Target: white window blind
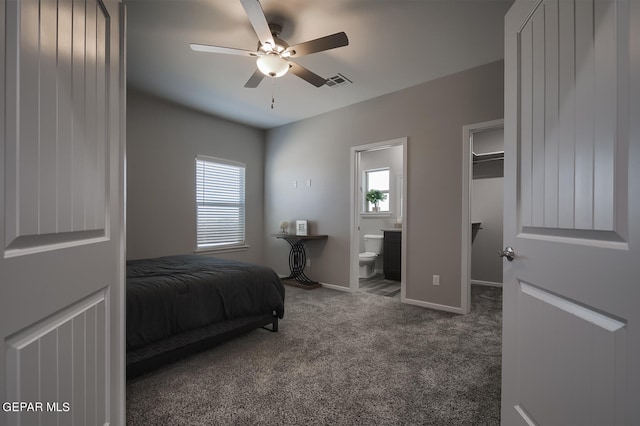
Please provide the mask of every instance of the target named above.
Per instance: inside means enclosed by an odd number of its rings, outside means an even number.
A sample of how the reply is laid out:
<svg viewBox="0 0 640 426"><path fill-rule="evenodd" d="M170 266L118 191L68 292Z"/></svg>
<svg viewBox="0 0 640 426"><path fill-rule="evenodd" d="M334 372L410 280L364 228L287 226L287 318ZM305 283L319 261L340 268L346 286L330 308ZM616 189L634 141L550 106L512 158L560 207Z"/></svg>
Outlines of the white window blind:
<svg viewBox="0 0 640 426"><path fill-rule="evenodd" d="M216 248L224 246L244 245L245 241L245 165L241 163L220 159L201 156L196 156L196 192L197 214L197 248Z"/></svg>

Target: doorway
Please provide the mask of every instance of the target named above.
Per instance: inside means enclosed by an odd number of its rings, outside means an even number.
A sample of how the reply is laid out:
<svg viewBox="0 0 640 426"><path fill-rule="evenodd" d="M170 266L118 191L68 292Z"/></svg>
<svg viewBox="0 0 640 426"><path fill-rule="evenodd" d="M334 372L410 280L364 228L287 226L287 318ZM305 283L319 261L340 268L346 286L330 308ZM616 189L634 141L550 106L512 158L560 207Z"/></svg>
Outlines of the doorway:
<svg viewBox="0 0 640 426"><path fill-rule="evenodd" d="M382 236L382 253L375 258L369 266L372 277L380 279L379 294L397 296L397 290L393 290L393 283L399 283L400 287L399 297L402 302L405 298L407 213L407 198L406 194L407 180L407 137L351 147L351 218L350 257L350 291L365 291L361 287L361 270L360 253L364 252L364 235ZM364 197L370 189L381 189L385 199L379 203L377 209ZM392 259L397 256L397 275L385 277L385 266L389 274ZM370 183L380 176L388 180L388 184ZM384 247L386 244L389 256L385 259ZM390 238L384 238L385 230L388 237L393 236L395 241ZM372 188L380 184L380 188Z"/></svg>
<svg viewBox="0 0 640 426"><path fill-rule="evenodd" d="M503 134L504 119L490 121L463 126L463 178L462 216L461 291L461 309L464 314L469 313L471 308L471 292L470 287L472 283L484 285L502 286L502 260L495 255L502 246L502 232L504 140Z"/></svg>

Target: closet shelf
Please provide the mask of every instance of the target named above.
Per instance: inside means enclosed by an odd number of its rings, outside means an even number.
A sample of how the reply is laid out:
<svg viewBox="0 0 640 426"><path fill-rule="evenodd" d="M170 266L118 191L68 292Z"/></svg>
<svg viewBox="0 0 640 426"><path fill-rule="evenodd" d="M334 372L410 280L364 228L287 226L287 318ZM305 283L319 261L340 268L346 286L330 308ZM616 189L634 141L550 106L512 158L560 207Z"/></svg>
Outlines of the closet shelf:
<svg viewBox="0 0 640 426"><path fill-rule="evenodd" d="M492 161L496 161L503 160L504 158L504 151L500 151L496 152L491 152L479 154L472 152L473 160L473 164L478 163Z"/></svg>

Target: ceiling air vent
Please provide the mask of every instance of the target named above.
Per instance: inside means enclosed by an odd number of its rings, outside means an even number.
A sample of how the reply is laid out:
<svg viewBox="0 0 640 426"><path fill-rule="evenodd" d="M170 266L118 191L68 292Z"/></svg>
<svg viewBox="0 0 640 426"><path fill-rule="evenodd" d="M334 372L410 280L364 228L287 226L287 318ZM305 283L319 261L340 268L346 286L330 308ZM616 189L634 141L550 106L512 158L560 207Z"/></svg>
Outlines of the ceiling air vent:
<svg viewBox="0 0 640 426"><path fill-rule="evenodd" d="M326 84L326 85L330 87L335 88L353 83L353 82L343 75L339 73L338 74L327 79Z"/></svg>

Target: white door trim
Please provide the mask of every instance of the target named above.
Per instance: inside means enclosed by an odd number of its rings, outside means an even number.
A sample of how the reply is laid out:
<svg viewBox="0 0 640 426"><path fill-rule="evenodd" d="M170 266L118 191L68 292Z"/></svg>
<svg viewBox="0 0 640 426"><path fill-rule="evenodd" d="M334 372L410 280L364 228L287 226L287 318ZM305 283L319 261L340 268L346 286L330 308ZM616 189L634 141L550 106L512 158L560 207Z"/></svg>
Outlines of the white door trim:
<svg viewBox="0 0 640 426"><path fill-rule="evenodd" d="M113 301L118 307L118 315L113 327L111 339L117 347L117 355L112 362L112 374L114 382L111 387L112 392L110 396L113 409L112 420L114 424L126 424L126 286L126 213L127 209L126 202L126 168L127 90L127 67L126 56L128 14L126 4L119 2L120 14L120 40L119 52L120 78L118 91L120 100L119 109L120 131L119 137L120 141L118 165L119 188L118 192L119 202L122 207L118 213L120 226L118 238L119 242L119 267L118 276L120 280L117 294L113 297Z"/></svg>
<svg viewBox="0 0 640 426"><path fill-rule="evenodd" d="M471 303L471 294L470 290L471 278L471 189L473 175L472 172L472 139L474 134L485 131L504 128L504 119L498 119L484 122L471 124L463 126L462 137L463 148L462 163L462 211L461 234L462 239L461 244L461 298L460 307L461 313L466 314L470 313Z"/></svg>
<svg viewBox="0 0 640 426"><path fill-rule="evenodd" d="M366 151L396 146L403 146L403 171L402 175L403 179L402 198L403 230L402 235L401 296L401 302L405 302L406 292L406 281L407 271L406 261L408 220L407 215L407 153L408 149L407 145L408 137L402 137L396 139L361 145L351 147L351 162L350 184L351 190L350 213L350 282L349 289L353 292L357 291L359 287L359 217L360 213L359 204L358 181L359 159L359 153Z"/></svg>

